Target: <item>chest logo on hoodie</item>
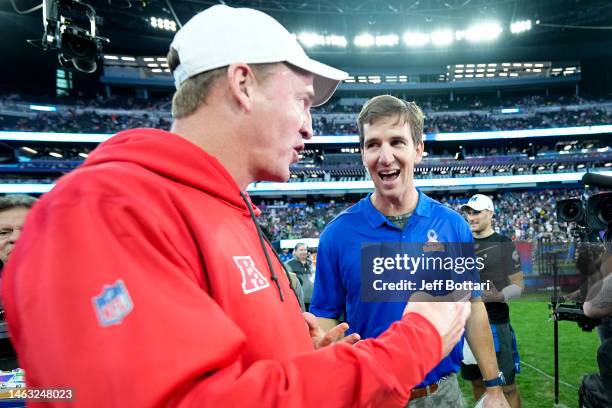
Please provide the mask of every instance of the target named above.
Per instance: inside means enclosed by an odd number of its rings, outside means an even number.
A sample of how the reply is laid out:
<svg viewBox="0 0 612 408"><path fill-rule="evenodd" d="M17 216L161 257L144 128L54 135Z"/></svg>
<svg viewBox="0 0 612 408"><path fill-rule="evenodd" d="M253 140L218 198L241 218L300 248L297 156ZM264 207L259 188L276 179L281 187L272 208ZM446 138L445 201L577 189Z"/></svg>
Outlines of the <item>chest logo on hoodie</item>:
<svg viewBox="0 0 612 408"><path fill-rule="evenodd" d="M234 256L233 259L240 271L242 276L242 288L244 293L247 294L266 288L270 286L269 282L263 274L258 270L250 256Z"/></svg>

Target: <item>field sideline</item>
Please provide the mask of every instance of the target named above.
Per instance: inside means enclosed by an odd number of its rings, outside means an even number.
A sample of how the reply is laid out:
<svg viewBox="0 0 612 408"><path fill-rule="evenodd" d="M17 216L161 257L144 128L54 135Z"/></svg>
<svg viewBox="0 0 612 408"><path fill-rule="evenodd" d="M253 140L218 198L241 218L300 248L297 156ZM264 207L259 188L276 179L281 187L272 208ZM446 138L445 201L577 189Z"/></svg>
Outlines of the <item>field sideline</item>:
<svg viewBox="0 0 612 408"><path fill-rule="evenodd" d="M511 303L511 321L517 335L518 345L522 363L521 372L517 377L517 383L521 396L524 408L546 408L554 406L554 389L553 324L550 320L550 312L547 301L538 301L521 300ZM559 376L561 380L559 398L560 405L573 408L578 406L578 388L581 382L583 375L597 371L596 351L599 345L599 340L596 330L592 332L584 332L573 322L564 321L559 323ZM469 407L474 407L470 384L460 380L460 384Z"/></svg>

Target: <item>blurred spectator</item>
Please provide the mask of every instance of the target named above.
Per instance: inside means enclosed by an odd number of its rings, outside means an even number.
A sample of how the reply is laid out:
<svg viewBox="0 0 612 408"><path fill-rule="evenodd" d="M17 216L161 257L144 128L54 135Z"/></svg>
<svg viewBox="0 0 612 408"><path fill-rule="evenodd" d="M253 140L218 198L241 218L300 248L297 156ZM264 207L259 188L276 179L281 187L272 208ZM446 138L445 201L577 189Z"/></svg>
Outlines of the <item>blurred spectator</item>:
<svg viewBox="0 0 612 408"><path fill-rule="evenodd" d="M19 237L28 212L37 200L36 198L25 195L7 195L0 198L0 260L3 268L9 257ZM15 352L8 338L0 338L0 370L5 371L9 371L18 368L18 364ZM0 315L2 321L4 321L4 310L1 310ZM3 309L1 296L0 298L0 307Z"/></svg>
<svg viewBox="0 0 612 408"><path fill-rule="evenodd" d="M314 280L312 264L309 258L308 249L305 243L300 242L295 245L293 253L293 257L291 260L287 261L285 265L290 273L296 274L300 282L304 299L304 303L307 311L309 306L312 294Z"/></svg>

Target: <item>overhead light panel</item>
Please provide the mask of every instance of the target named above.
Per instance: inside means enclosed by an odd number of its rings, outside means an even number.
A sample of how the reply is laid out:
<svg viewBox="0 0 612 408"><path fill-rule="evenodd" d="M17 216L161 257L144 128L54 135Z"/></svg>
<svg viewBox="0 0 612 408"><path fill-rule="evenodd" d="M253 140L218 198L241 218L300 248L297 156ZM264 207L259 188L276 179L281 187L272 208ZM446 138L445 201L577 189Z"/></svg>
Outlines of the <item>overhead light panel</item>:
<svg viewBox="0 0 612 408"><path fill-rule="evenodd" d="M412 47L416 47L423 46L429 44L431 40L429 34L420 32L406 32L403 36L403 40L406 46Z"/></svg>
<svg viewBox="0 0 612 408"><path fill-rule="evenodd" d="M151 26L158 29L175 32L177 28L176 27L176 22L168 19L155 17L151 17L149 21Z"/></svg>
<svg viewBox="0 0 612 408"><path fill-rule="evenodd" d="M29 147L25 146L22 146L21 149L31 154L38 154L38 151Z"/></svg>
<svg viewBox="0 0 612 408"><path fill-rule="evenodd" d="M456 39L459 40L465 39L471 42L483 42L492 41L498 38L503 30L499 24L495 22L487 22L473 25L466 30L461 30L456 32Z"/></svg>
<svg viewBox="0 0 612 408"><path fill-rule="evenodd" d="M532 24L531 20L522 20L511 24L510 29L511 33L516 34L518 34L532 29Z"/></svg>
<svg viewBox="0 0 612 408"><path fill-rule="evenodd" d="M441 46L450 45L453 41L453 35L451 31L449 30L438 30L440 31L436 31L431 34L431 39L432 43L436 46Z"/></svg>
<svg viewBox="0 0 612 408"><path fill-rule="evenodd" d="M398 45L399 41L399 37L397 35L393 34L388 34L390 35L377 35L375 38L375 45L381 47L385 47L394 46Z"/></svg>
<svg viewBox="0 0 612 408"><path fill-rule="evenodd" d="M359 35L354 38L354 44L358 47L362 47L364 48L373 46L375 43L375 37L370 34L366 33Z"/></svg>
<svg viewBox="0 0 612 408"><path fill-rule="evenodd" d="M346 37L338 35L321 35L316 33L308 32L303 32L298 35L297 38L305 47L309 48L319 46L346 47L347 43Z"/></svg>

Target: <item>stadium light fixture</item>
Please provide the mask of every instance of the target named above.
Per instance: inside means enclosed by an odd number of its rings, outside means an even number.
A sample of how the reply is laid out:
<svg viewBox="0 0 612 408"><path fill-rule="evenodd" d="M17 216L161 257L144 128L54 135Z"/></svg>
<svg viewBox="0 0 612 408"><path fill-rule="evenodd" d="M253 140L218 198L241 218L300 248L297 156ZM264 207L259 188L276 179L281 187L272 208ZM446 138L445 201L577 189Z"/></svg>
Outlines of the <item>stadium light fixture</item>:
<svg viewBox="0 0 612 408"><path fill-rule="evenodd" d="M154 28L175 32L177 28L176 27L176 22L172 20L155 17L151 17L149 21L151 26Z"/></svg>
<svg viewBox="0 0 612 408"><path fill-rule="evenodd" d="M429 34L420 32L406 32L403 36L403 40L405 45L411 47L418 47L423 46L429 44L431 40Z"/></svg>
<svg viewBox="0 0 612 408"><path fill-rule="evenodd" d="M393 34L388 34L390 35L377 35L375 38L375 45L381 47L385 47L394 46L398 45L399 41L399 37L397 35Z"/></svg>
<svg viewBox="0 0 612 408"><path fill-rule="evenodd" d="M431 39L432 43L436 46L443 46L450 45L453 41L453 35L451 31L446 29L447 30L442 30L434 31L431 35Z"/></svg>
<svg viewBox="0 0 612 408"><path fill-rule="evenodd" d="M49 152L49 155L53 157L60 158L64 157L63 156L61 153L55 152L51 151L53 152Z"/></svg>
<svg viewBox="0 0 612 408"><path fill-rule="evenodd" d="M357 47L361 47L365 48L373 46L375 43L375 37L370 34L366 33L359 35L354 38L354 43Z"/></svg>
<svg viewBox="0 0 612 408"><path fill-rule="evenodd" d="M34 105L33 104L29 105L29 107L30 110L45 112L56 112L57 110L58 109L54 106L38 105Z"/></svg>
<svg viewBox="0 0 612 408"><path fill-rule="evenodd" d="M31 154L38 154L38 151L29 147L25 146L22 146L21 149Z"/></svg>
<svg viewBox="0 0 612 408"><path fill-rule="evenodd" d="M321 35L316 33L308 32L304 32L297 35L297 38L305 47L310 48L317 46L324 46L341 47L343 48L347 46L347 42L346 37L338 35Z"/></svg>
<svg viewBox="0 0 612 408"><path fill-rule="evenodd" d="M515 22L510 25L510 29L511 33L516 34L531 30L532 26L532 24L531 20L521 20L523 21L519 21Z"/></svg>
<svg viewBox="0 0 612 408"><path fill-rule="evenodd" d="M495 22L487 22L485 23L476 24L470 27L466 30L462 30L456 31L455 35L457 40L465 39L471 42L483 42L492 41L498 38L502 31L503 31L499 23Z"/></svg>

